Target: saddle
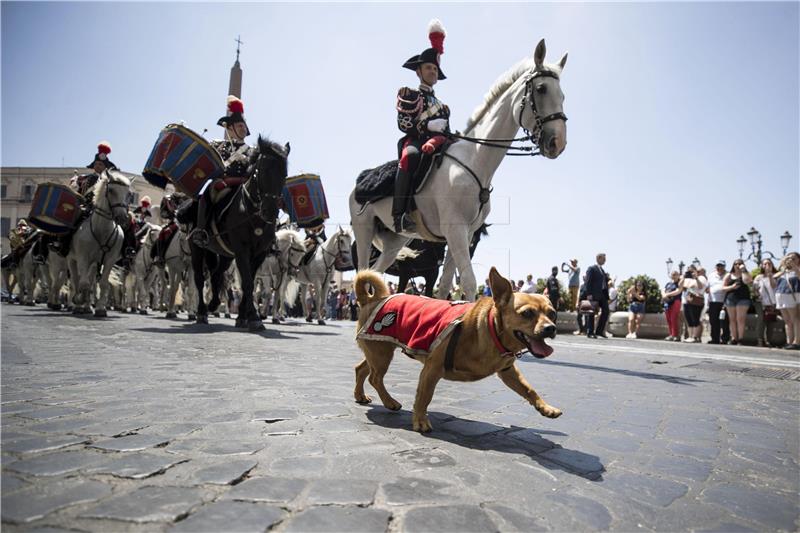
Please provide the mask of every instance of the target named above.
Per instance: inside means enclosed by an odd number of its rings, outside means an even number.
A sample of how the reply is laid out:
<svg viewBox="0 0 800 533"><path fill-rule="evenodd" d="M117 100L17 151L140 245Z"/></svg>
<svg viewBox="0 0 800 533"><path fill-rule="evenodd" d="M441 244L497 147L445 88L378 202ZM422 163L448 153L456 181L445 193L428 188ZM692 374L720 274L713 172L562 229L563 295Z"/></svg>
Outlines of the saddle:
<svg viewBox="0 0 800 533"><path fill-rule="evenodd" d="M394 196L395 183L398 166L398 160L392 160L374 168L362 171L357 178L355 190L355 200L362 205L371 202L375 202L386 197ZM444 154L450 143L446 143L442 148L433 154L422 154L419 166L413 177L413 190L416 195L424 186L433 169L441 166Z"/></svg>

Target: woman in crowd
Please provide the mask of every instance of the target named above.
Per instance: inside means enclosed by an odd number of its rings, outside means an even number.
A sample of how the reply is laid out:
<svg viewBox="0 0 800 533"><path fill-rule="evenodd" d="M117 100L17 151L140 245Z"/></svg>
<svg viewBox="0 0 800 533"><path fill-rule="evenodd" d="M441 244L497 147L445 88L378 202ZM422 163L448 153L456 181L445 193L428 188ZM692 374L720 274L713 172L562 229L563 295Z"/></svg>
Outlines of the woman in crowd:
<svg viewBox="0 0 800 533"><path fill-rule="evenodd" d="M637 339L639 330L645 312L646 292L645 286L643 280L636 280L635 284L627 290L628 301L630 302L628 324L628 333L627 338Z"/></svg>
<svg viewBox="0 0 800 533"><path fill-rule="evenodd" d="M679 286L680 280L680 274L677 270L671 273L671 279L666 283L662 293L662 299L664 303L666 321L668 325L669 335L665 340L670 341L680 341L680 324L681 294L684 290Z"/></svg>
<svg viewBox="0 0 800 533"><path fill-rule="evenodd" d="M776 283L775 292L777 309L781 312L785 323L786 343L785 349L800 349L800 255L795 252L791 252L782 259L779 266L779 270L774 276Z"/></svg>
<svg viewBox="0 0 800 533"><path fill-rule="evenodd" d="M745 319L751 303L749 287L752 283L752 279L742 259L736 259L730 271L723 279L723 289L726 293L725 306L730 325L731 337L729 344L734 345L741 344L745 331Z"/></svg>
<svg viewBox="0 0 800 533"><path fill-rule="evenodd" d="M773 263L770 259L764 259L761 264L761 272L754 280L753 284L756 296L755 307L757 318L757 323L756 330L758 347L771 346L766 328L766 315L769 314L774 320L776 311L776 304L775 291L776 281L774 277L775 271L775 267Z"/></svg>
<svg viewBox="0 0 800 533"><path fill-rule="evenodd" d="M685 299L684 306L684 313L688 328L689 336L684 342L695 343L700 341L701 330L700 321L701 314L705 303L704 293L706 288L707 282L706 278L697 274L696 268L691 264L678 285L684 292Z"/></svg>

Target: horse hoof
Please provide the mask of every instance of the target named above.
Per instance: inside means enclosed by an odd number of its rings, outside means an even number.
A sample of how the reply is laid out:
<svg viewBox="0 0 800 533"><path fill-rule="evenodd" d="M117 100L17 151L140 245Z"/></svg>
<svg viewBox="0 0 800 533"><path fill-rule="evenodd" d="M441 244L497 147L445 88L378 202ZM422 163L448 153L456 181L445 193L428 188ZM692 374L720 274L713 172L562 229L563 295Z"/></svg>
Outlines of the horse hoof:
<svg viewBox="0 0 800 533"><path fill-rule="evenodd" d="M187 318L189 321L193 321L196 320L196 315L192 314L189 314Z"/></svg>
<svg viewBox="0 0 800 533"><path fill-rule="evenodd" d="M108 316L107 311L104 309L101 310L99 309L94 311L94 316L100 318L104 318Z"/></svg>
<svg viewBox="0 0 800 533"><path fill-rule="evenodd" d="M208 324L208 319L207 315L197 315L196 319L196 323L201 324Z"/></svg>
<svg viewBox="0 0 800 533"><path fill-rule="evenodd" d="M217 312L213 313L213 315L215 318L220 318L220 313Z"/></svg>
<svg viewBox="0 0 800 533"><path fill-rule="evenodd" d="M226 313L225 312L224 317L229 319L232 318L232 317L230 313Z"/></svg>
<svg viewBox="0 0 800 533"><path fill-rule="evenodd" d="M306 320L307 323L312 323L313 321L314 320L310 317L307 317Z"/></svg>
<svg viewBox="0 0 800 533"><path fill-rule="evenodd" d="M140 309L139 312L140 315L148 315L148 311L145 309Z"/></svg>
<svg viewBox="0 0 800 533"><path fill-rule="evenodd" d="M272 323L275 324L280 324L280 320L276 317L273 317L272 319Z"/></svg>
<svg viewBox="0 0 800 533"><path fill-rule="evenodd" d="M177 313L175 312L169 312L166 314L166 318L169 319L173 319L177 318Z"/></svg>
<svg viewBox="0 0 800 533"><path fill-rule="evenodd" d="M246 321L237 319L235 323L235 328L243 329L248 327Z"/></svg>
<svg viewBox="0 0 800 533"><path fill-rule="evenodd" d="M263 323L259 320L255 320L248 323L247 327L250 332L257 332L266 330L266 329Z"/></svg>
<svg viewBox="0 0 800 533"><path fill-rule="evenodd" d="M320 319L317 321L318 325L326 325L326 322L322 319Z"/></svg>

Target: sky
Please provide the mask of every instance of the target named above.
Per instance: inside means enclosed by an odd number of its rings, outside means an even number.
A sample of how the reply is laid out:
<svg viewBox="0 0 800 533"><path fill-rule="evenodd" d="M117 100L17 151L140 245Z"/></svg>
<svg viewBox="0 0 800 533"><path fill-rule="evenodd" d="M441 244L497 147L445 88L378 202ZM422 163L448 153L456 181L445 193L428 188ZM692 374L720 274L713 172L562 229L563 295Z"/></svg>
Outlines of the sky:
<svg viewBox="0 0 800 533"><path fill-rule="evenodd" d="M515 279L547 277L551 267L576 257L584 272L599 251L607 254L606 270L620 281L644 273L664 284L667 258L690 263L696 256L706 266L738 256L736 239L754 226L762 233L765 249L782 256L779 236L787 230L794 236L790 248L797 250L800 237L800 36L800 2L542 3L141 3L1 2L0 7L2 51L1 160L3 166L84 166L92 160L98 141L107 139L113 147L112 160L123 170L140 173L162 126L179 121L212 139L223 136L215 121L224 114L230 68L235 60L236 38L241 35L242 97L253 144L259 132L280 143L291 141L290 175L311 171L322 176L331 215L330 227L349 224L348 196L360 171L396 157L396 90L417 83L416 75L400 65L429 46L426 32L429 19L440 18L447 30L442 68L449 78L436 85L437 96L451 107L451 128L460 130L498 77L519 60L531 56L539 39L546 38L548 63L570 52L561 80L567 124L567 147L559 158L505 158L494 176L490 234L480 245L472 261L479 283L493 266Z"/></svg>

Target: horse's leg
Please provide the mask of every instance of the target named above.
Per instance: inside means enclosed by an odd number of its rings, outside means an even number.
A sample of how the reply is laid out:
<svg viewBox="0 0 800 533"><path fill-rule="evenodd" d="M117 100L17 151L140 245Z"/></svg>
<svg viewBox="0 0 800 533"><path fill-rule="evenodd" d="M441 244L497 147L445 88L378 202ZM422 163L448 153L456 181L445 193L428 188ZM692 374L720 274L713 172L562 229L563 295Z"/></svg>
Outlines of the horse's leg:
<svg viewBox="0 0 800 533"><path fill-rule="evenodd" d="M433 298L433 294L434 286L436 282L438 274L438 267L434 268L426 271L425 278L426 283L425 292L425 296Z"/></svg>
<svg viewBox="0 0 800 533"><path fill-rule="evenodd" d="M469 252L469 235L462 229L467 226L458 226L454 225L446 228L446 234L448 249L448 253L452 255L457 267L461 280L461 288L463 291L465 300L470 302L475 301L477 288L477 284L471 264L471 258Z"/></svg>
<svg viewBox="0 0 800 533"><path fill-rule="evenodd" d="M240 255L236 260L236 264L240 275L242 287L242 293L235 325L238 328L250 328L250 322L255 319L251 314L251 308L253 308L253 315L255 314L255 310L252 304L253 284L253 278L251 269L252 263L250 257Z"/></svg>
<svg viewBox="0 0 800 533"><path fill-rule="evenodd" d="M225 278L226 272L231 265L232 259L219 256L217 259L217 267L211 275L211 299L208 306L208 311L215 314L218 310L221 303L221 291L226 287Z"/></svg>
<svg viewBox="0 0 800 533"><path fill-rule="evenodd" d="M264 330L265 328L257 313L253 300L254 288L254 275L258 268L264 260L266 253L259 253L252 258L249 264L249 271L246 276L245 273L241 268L239 270L242 295L239 311L241 317L243 307L247 315L247 324L249 331L254 332Z"/></svg>
<svg viewBox="0 0 800 533"><path fill-rule="evenodd" d="M117 253L108 253L103 264L99 283L100 293L95 308L94 316L98 317L106 317L107 315L106 303L110 286L109 279Z"/></svg>
<svg viewBox="0 0 800 533"><path fill-rule="evenodd" d="M208 310L206 306L203 292L205 283L204 261L205 257L205 251L193 244L190 244L191 250L191 260L193 273L195 292L197 299L196 323L208 323Z"/></svg>
<svg viewBox="0 0 800 533"><path fill-rule="evenodd" d="M397 288L397 293L404 293L406 289L411 276L407 267L403 266L399 266L399 280Z"/></svg>
<svg viewBox="0 0 800 533"><path fill-rule="evenodd" d="M357 248L357 262L356 266L357 270L369 269L369 261L372 244L376 232L374 222L371 221L366 224L353 224L352 226Z"/></svg>
<svg viewBox="0 0 800 533"><path fill-rule="evenodd" d="M388 231L381 234L381 238L383 242L383 250L381 254L372 269L382 273L388 269L395 260L400 250L410 242L409 238ZM359 255L361 255L361 250L359 246Z"/></svg>
<svg viewBox="0 0 800 533"><path fill-rule="evenodd" d="M452 288L452 283L455 273L455 261L448 247L446 252L441 275L439 279L439 288L437 294L437 298L442 299L447 299L447 297Z"/></svg>
<svg viewBox="0 0 800 533"><path fill-rule="evenodd" d="M330 286L330 281L331 273L327 272L324 276L319 285L315 284L317 300L317 315L318 319L317 321L319 325L325 325L325 321L323 318L323 313L327 300L327 293ZM327 317L332 319L335 317Z"/></svg>

